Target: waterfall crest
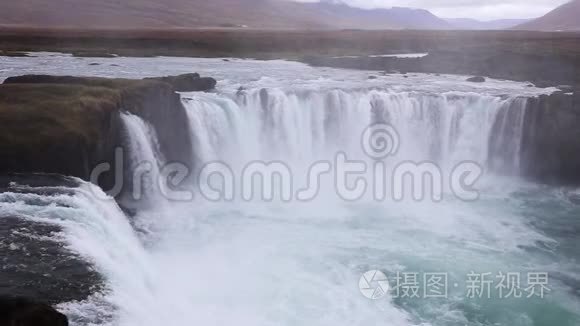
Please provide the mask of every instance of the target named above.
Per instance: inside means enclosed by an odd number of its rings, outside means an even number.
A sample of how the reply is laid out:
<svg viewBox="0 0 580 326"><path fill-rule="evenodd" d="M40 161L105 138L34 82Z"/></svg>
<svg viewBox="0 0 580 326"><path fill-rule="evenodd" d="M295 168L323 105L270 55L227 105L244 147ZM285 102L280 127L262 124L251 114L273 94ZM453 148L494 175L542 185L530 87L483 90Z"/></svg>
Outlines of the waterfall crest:
<svg viewBox="0 0 580 326"><path fill-rule="evenodd" d="M256 89L241 91L234 95L197 94L184 103L190 120L197 159L202 161L221 160L231 163L248 162L254 160L279 160L289 163L327 159L339 151L344 151L354 158L361 158L361 135L369 125L380 122L392 125L400 136L401 150L393 160L433 161L448 167L465 159L474 161L497 172L517 174L520 163L519 153L521 146L526 103L526 99L519 97L502 98L497 96L452 92L440 94L409 92L394 92L382 90L352 91L343 90L285 91L278 89Z"/></svg>

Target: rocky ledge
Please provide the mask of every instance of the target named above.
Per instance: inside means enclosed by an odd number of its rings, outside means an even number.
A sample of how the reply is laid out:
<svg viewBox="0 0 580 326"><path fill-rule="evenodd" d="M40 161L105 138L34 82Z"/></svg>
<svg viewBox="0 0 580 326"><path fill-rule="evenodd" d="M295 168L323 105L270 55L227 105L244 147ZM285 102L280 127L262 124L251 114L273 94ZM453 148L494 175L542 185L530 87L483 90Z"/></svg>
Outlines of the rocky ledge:
<svg viewBox="0 0 580 326"><path fill-rule="evenodd" d="M124 146L120 112L126 111L139 116L154 126L162 153L168 161L192 164L192 146L189 135L190 129L186 112L176 91L207 91L215 88L216 82L213 78L202 78L197 73L172 77L149 78L140 80L61 76L31 75L7 78L0 88L0 118L2 125L0 132L0 173L54 173L73 176L88 180L92 169L100 163L109 162L113 167L115 148ZM113 173L103 174L99 185L108 190L114 183L115 177Z"/></svg>
<svg viewBox="0 0 580 326"><path fill-rule="evenodd" d="M576 186L580 185L580 89L573 92L557 92L550 95L543 95L536 98L528 99L524 124L524 131L522 149L522 171L524 175L543 182Z"/></svg>
<svg viewBox="0 0 580 326"><path fill-rule="evenodd" d="M69 325L67 317L50 306L46 304L32 301L24 298L6 297L0 297L0 325L13 326L67 326Z"/></svg>

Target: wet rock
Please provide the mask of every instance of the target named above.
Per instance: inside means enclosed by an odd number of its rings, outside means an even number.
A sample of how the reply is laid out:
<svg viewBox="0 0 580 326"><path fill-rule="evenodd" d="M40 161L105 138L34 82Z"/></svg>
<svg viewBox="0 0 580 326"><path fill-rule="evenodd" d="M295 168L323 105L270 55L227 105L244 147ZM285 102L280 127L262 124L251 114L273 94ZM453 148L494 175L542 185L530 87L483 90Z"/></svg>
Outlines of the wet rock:
<svg viewBox="0 0 580 326"><path fill-rule="evenodd" d="M574 87L569 85L558 85L557 88L563 92L566 93L570 93L575 91Z"/></svg>
<svg viewBox="0 0 580 326"><path fill-rule="evenodd" d="M562 92L556 92L550 95L543 95L536 98L528 98L524 126L523 140L521 152L522 172L525 176L548 183L576 185L580 184L580 150L580 128L580 94L576 93L571 96Z"/></svg>
<svg viewBox="0 0 580 326"><path fill-rule="evenodd" d="M28 53L16 51L4 51L0 50L0 56L11 57L30 57L30 55Z"/></svg>
<svg viewBox="0 0 580 326"><path fill-rule="evenodd" d="M476 77L471 77L465 80L469 82L480 83L486 82L486 79L484 77L480 76L474 76Z"/></svg>
<svg viewBox="0 0 580 326"><path fill-rule="evenodd" d="M68 319L64 314L59 312L47 304L36 302L32 300L24 298L20 298L0 297L0 325L13 326L69 326Z"/></svg>
<svg viewBox="0 0 580 326"><path fill-rule="evenodd" d="M106 52L98 51L80 51L76 52L71 53L74 57L85 58L115 58L118 56L117 55Z"/></svg>
<svg viewBox="0 0 580 326"><path fill-rule="evenodd" d="M553 82L541 80L536 80L538 81L534 81L534 85L539 88L546 88L555 86Z"/></svg>

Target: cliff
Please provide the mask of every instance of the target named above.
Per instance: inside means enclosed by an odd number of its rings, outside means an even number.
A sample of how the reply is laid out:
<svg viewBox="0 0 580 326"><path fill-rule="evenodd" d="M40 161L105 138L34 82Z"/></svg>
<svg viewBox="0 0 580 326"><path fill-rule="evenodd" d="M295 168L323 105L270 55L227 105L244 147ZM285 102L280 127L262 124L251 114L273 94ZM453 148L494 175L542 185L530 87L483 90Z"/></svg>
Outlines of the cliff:
<svg viewBox="0 0 580 326"><path fill-rule="evenodd" d="M522 148L522 173L526 176L545 182L552 183L575 185L580 184L580 127L580 94L578 90L573 93L558 92L551 95L545 95L528 100L526 115L524 123L524 134Z"/></svg>
<svg viewBox="0 0 580 326"><path fill-rule="evenodd" d="M0 131L0 173L16 172L21 173L54 173L73 176L88 180L92 169L100 163L109 162L113 167L115 148L124 146L119 112L125 110L137 115L153 125L158 135L161 151L168 161L179 162L189 165L192 161L192 146L189 135L190 131L186 113L176 89L183 91L200 91L212 89L215 85L215 80L194 74L179 76L181 77L138 80L52 76L24 76L8 78L0 88L0 117L3 127ZM115 177L114 173L106 173L98 183L105 189L110 189L114 183Z"/></svg>

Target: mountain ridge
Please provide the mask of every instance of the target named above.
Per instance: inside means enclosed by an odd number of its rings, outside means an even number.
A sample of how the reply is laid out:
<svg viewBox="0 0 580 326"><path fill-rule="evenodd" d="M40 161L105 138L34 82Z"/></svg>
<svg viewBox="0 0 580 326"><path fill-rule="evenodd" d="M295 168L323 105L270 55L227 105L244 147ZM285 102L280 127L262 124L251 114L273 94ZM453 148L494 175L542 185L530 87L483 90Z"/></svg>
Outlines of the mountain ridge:
<svg viewBox="0 0 580 326"><path fill-rule="evenodd" d="M451 24L455 27L459 29L470 30L499 30L512 28L516 26L527 22L532 19L500 19L485 21L469 18L442 18Z"/></svg>
<svg viewBox="0 0 580 326"><path fill-rule="evenodd" d="M541 17L526 23L514 27L514 29L521 30L555 31L580 31L580 0L573 0L560 6Z"/></svg>
<svg viewBox="0 0 580 326"><path fill-rule="evenodd" d="M161 2L153 0L127 0L122 2L115 0L90 1L86 0L56 0L48 3L44 0L20 0L16 2L6 1L0 2L0 25L20 26L98 28L106 27L117 28L190 28L213 27L238 27L288 29L342 29L346 28L365 29L452 29L451 25L425 9L402 8L398 7L390 9L365 9L352 7L339 0L329 0L313 3L309 2L305 3L281 0L212 0L212 2L179 0L165 0Z"/></svg>

